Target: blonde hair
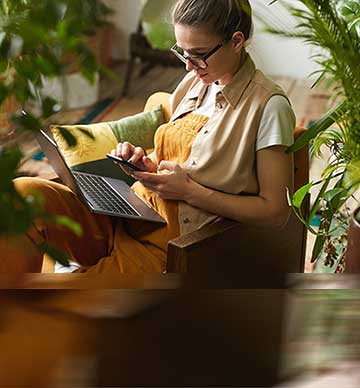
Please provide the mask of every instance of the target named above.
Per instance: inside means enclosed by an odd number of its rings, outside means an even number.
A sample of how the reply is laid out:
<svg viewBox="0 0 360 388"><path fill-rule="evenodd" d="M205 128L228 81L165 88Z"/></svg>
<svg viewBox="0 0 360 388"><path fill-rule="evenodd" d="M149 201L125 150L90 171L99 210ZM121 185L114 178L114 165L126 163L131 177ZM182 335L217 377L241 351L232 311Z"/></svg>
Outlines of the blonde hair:
<svg viewBox="0 0 360 388"><path fill-rule="evenodd" d="M175 5L173 12L173 24L181 24L196 27L202 27L204 26L225 40L230 40L235 31L239 31L243 33L246 41L250 39L252 32L252 9L249 0L179 0Z"/></svg>

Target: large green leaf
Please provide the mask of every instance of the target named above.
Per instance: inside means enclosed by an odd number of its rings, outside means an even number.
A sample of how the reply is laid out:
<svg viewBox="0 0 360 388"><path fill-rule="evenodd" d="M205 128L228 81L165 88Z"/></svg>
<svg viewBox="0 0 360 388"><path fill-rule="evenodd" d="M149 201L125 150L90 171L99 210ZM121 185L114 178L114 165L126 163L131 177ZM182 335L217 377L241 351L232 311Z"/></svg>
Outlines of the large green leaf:
<svg viewBox="0 0 360 388"><path fill-rule="evenodd" d="M40 244L39 243L38 247L41 251L42 252L47 254L53 259L61 264L65 266L69 266L69 258L67 254L55 247L45 242Z"/></svg>
<svg viewBox="0 0 360 388"><path fill-rule="evenodd" d="M297 207L295 208L300 209L305 198L311 188L312 188L313 184L312 182L309 183L303 186L294 193L292 200L292 206Z"/></svg>
<svg viewBox="0 0 360 388"><path fill-rule="evenodd" d="M311 222L315 216L319 209L320 205L320 203L324 195L331 180L331 176L324 181L320 190L314 202L310 211L309 218L309 222Z"/></svg>
<svg viewBox="0 0 360 388"><path fill-rule="evenodd" d="M19 148L11 148L5 149L0 146L0 194L5 192L9 192L12 187L12 180L15 176L15 171L19 165L20 161L23 156Z"/></svg>
<svg viewBox="0 0 360 388"><path fill-rule="evenodd" d="M322 249L326 239L324 235L318 235L315 241L312 253L311 259L311 263L313 263L318 257Z"/></svg>
<svg viewBox="0 0 360 388"><path fill-rule="evenodd" d="M287 152L292 153L297 151L305 146L321 132L325 130L335 123L338 120L342 117L346 110L345 103L341 103L341 104L337 106L326 114L320 119L314 122L306 132L301 136L297 140L292 146L288 148Z"/></svg>
<svg viewBox="0 0 360 388"><path fill-rule="evenodd" d="M78 223L65 216L52 216L54 217L50 217L50 220L59 225L65 226L66 228L70 230L79 237L83 236L83 231L81 225Z"/></svg>
<svg viewBox="0 0 360 388"><path fill-rule="evenodd" d="M41 121L31 113L22 112L21 114L15 115L12 117L13 121L17 124L20 129L30 130L31 131L39 131L42 127Z"/></svg>
<svg viewBox="0 0 360 388"><path fill-rule="evenodd" d="M69 147L74 147L77 145L77 141L74 135L65 127L59 126L57 128Z"/></svg>
<svg viewBox="0 0 360 388"><path fill-rule="evenodd" d="M345 189L352 193L358 189L360 184L360 160L349 163L346 169L344 176L344 180L343 182Z"/></svg>
<svg viewBox="0 0 360 388"><path fill-rule="evenodd" d="M344 188L335 188L328 191L324 194L324 199L328 202L334 201L333 200L334 198L340 195L342 195L346 194L346 190L342 189Z"/></svg>
<svg viewBox="0 0 360 388"><path fill-rule="evenodd" d="M143 30L149 42L153 48L164 50L169 50L176 41L173 28L171 21L171 15L172 9L176 1L174 0L148 0L144 5L141 17Z"/></svg>
<svg viewBox="0 0 360 388"><path fill-rule="evenodd" d="M335 188L330 190L326 192L324 196L324 200L328 202L328 207L330 212L334 213L340 210L341 207L344 203L349 197L349 195L348 191L341 187L337 187ZM338 182L338 186L340 186L342 182Z"/></svg>
<svg viewBox="0 0 360 388"><path fill-rule="evenodd" d="M58 111L59 111L60 107L60 106L56 100L50 97L45 97L42 101L42 114L44 118L47 118Z"/></svg>
<svg viewBox="0 0 360 388"><path fill-rule="evenodd" d="M95 138L94 134L89 131L89 130L79 127L77 127L77 131L78 130L87 137L92 140L95 141L96 138Z"/></svg>

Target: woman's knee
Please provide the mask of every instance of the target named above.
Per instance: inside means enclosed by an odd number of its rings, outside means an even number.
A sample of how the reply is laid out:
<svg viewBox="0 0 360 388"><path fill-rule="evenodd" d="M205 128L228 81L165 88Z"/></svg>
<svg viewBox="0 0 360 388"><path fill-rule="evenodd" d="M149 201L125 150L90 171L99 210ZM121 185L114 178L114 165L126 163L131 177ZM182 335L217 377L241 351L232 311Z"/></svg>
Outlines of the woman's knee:
<svg viewBox="0 0 360 388"><path fill-rule="evenodd" d="M39 178L27 177L22 177L14 179L14 185L16 190L21 196L26 197L33 196L38 197L40 202L45 204L46 207L51 204L55 205L57 202L61 201L65 198L69 199L70 190L67 187L55 182L50 181Z"/></svg>
<svg viewBox="0 0 360 388"><path fill-rule="evenodd" d="M21 178L16 178L14 181L14 185L17 192L23 196L27 196L35 192L40 192L44 191L46 186L47 186L47 181L46 181L42 179L30 177L19 177Z"/></svg>

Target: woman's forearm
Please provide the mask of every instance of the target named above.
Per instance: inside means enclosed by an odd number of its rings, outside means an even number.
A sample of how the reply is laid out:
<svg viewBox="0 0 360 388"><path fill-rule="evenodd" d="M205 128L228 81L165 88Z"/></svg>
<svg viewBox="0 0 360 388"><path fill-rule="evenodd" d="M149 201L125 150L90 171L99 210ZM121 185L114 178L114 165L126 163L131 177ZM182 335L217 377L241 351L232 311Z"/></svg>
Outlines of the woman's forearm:
<svg viewBox="0 0 360 388"><path fill-rule="evenodd" d="M191 205L219 215L223 217L229 218L243 223L255 225L282 227L288 219L290 213L290 209L286 202L286 193L284 188L284 201L275 201L259 196L234 195L221 192L207 188L193 181L192 181L186 197L185 201Z"/></svg>

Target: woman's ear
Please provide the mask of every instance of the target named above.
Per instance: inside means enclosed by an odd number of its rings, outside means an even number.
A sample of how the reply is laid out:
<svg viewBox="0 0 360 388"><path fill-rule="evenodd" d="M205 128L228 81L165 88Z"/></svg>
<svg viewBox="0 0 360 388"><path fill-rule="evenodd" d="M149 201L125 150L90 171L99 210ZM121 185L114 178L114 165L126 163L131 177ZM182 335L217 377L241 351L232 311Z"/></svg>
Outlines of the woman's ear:
<svg viewBox="0 0 360 388"><path fill-rule="evenodd" d="M238 31L234 33L231 39L233 47L234 48L236 52L240 52L243 47L244 47L245 43L245 38L243 33L239 31Z"/></svg>

